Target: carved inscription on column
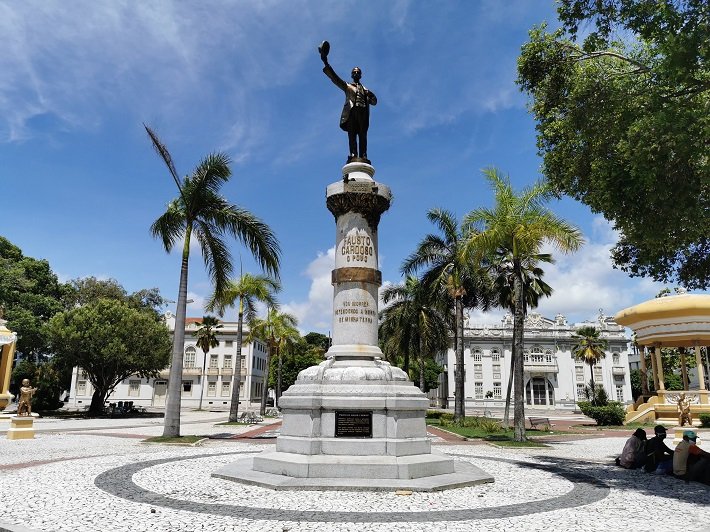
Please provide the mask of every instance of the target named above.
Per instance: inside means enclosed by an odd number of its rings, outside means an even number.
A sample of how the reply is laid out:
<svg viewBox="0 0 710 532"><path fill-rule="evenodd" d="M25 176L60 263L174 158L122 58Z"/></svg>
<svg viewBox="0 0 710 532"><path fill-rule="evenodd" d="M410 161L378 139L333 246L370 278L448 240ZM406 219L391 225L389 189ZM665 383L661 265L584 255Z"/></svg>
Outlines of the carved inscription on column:
<svg viewBox="0 0 710 532"><path fill-rule="evenodd" d="M366 234L361 234L360 231L346 235L342 241L340 248L340 255L344 258L346 263L354 265L358 263L365 263L374 256L374 247L371 237Z"/></svg>
<svg viewBox="0 0 710 532"><path fill-rule="evenodd" d="M375 322L377 318L377 311L371 308L369 301L343 301L342 305L334 309L334 314L338 323L371 323Z"/></svg>

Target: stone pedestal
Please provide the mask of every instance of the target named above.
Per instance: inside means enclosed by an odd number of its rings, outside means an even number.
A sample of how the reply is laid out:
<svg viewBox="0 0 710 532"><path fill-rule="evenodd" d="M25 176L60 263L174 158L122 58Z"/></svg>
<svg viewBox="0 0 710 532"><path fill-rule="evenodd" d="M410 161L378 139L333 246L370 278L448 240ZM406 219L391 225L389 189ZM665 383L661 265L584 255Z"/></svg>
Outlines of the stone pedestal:
<svg viewBox="0 0 710 532"><path fill-rule="evenodd" d="M10 419L10 426L7 432L7 439L11 440L28 439L34 439L34 431L33 424L34 418L31 416L15 416Z"/></svg>
<svg viewBox="0 0 710 532"><path fill-rule="evenodd" d="M425 415L429 403L427 397L411 382L403 371L382 360L378 340L378 289L381 284L381 274L378 268L378 225L381 215L390 207L391 195L389 188L373 180L374 168L369 164L357 162L343 166L343 179L326 187L327 206L336 219L335 268L331 274L334 291L332 344L323 363L301 371L296 382L280 398L279 405L283 413L283 425L274 450L224 467L214 473L217 477L281 489L394 489L437 490L494 481L492 477L476 467L433 452L426 432Z"/></svg>

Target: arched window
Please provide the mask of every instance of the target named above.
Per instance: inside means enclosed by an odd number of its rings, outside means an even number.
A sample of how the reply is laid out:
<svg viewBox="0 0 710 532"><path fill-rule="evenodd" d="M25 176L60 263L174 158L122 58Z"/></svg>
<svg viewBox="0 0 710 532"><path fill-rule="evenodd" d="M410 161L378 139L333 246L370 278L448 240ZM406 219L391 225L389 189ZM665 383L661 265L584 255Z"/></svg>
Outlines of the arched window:
<svg viewBox="0 0 710 532"><path fill-rule="evenodd" d="M473 361L476 362L481 362L482 360L482 351L479 347L475 347L471 349L472 353Z"/></svg>
<svg viewBox="0 0 710 532"><path fill-rule="evenodd" d="M500 359L500 353L499 349L495 348L494 347L491 351L491 355L492 361L499 361Z"/></svg>
<svg viewBox="0 0 710 532"><path fill-rule="evenodd" d="M183 361L183 368L194 368L195 366L196 354L196 350L194 346L190 345L185 348L184 356Z"/></svg>

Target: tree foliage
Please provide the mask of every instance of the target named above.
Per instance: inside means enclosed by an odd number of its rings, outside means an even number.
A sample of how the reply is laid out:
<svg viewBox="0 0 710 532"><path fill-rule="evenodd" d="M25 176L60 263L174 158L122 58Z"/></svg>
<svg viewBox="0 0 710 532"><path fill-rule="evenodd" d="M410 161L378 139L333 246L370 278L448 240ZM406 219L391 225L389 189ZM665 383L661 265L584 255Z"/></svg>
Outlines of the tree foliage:
<svg viewBox="0 0 710 532"><path fill-rule="evenodd" d="M585 326L576 330L573 336L575 343L572 348L572 354L574 358L583 362L589 365L591 373L591 389L596 390L594 379L594 367L602 359L606 356L605 350L608 346L608 342L600 337L600 333L594 326ZM596 406L597 404L596 397L591 402Z"/></svg>
<svg viewBox="0 0 710 532"><path fill-rule="evenodd" d="M157 376L157 372L169 365L170 335L165 325L159 321L152 312L136 310L120 300L103 298L79 307L56 314L48 324L49 336L57 361L71 367L78 366L85 372L94 389L90 410L91 413L100 413L106 398L118 383L134 374L144 377Z"/></svg>
<svg viewBox="0 0 710 532"><path fill-rule="evenodd" d="M562 28L551 33L545 25L533 29L518 61L519 85L531 97L530 109L536 121L538 149L543 158L543 173L557 192L576 198L612 222L621 235L612 253L615 265L633 276L648 276L660 281L674 280L690 289L710 287L710 147L710 4L705 0L561 0L559 11ZM583 40L578 37L590 29Z"/></svg>

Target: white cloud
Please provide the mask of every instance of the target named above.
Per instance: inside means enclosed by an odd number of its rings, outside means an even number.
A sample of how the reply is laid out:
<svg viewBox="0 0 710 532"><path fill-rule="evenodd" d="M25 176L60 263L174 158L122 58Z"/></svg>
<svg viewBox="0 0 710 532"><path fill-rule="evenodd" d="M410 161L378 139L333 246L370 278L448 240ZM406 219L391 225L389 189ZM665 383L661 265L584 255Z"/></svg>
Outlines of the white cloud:
<svg viewBox="0 0 710 532"><path fill-rule="evenodd" d="M335 264L335 248L331 247L326 253L318 252L317 256L308 266L304 274L311 282L307 301L293 301L282 305L282 311L297 316L299 323L299 329L303 332L315 331L322 332L330 330L332 323L332 310L333 288L331 284L331 272Z"/></svg>

